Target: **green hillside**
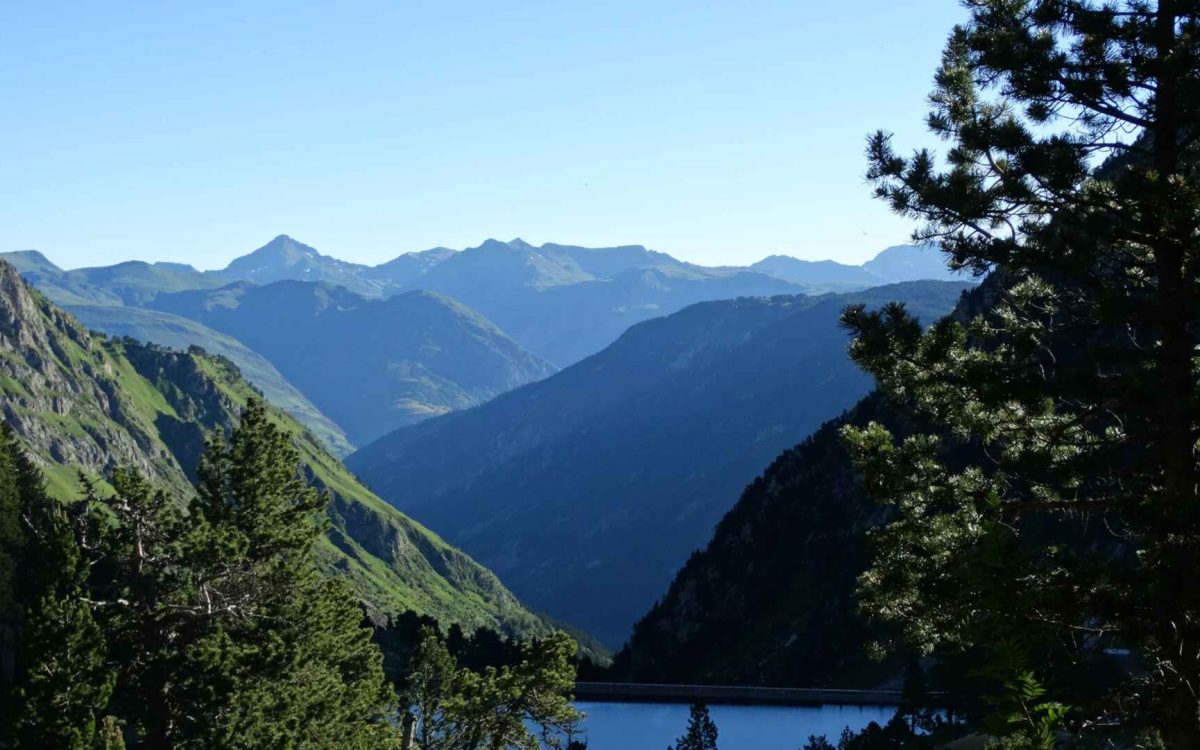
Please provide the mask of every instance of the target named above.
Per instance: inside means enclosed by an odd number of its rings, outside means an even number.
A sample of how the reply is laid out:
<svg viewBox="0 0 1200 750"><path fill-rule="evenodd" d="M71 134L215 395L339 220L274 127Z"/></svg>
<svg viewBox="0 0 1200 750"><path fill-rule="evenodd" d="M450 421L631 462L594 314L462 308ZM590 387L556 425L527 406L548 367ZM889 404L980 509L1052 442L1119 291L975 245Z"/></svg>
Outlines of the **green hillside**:
<svg viewBox="0 0 1200 750"><path fill-rule="evenodd" d="M120 464L136 467L161 486L181 495L192 491L189 476L194 473L207 433L231 426L241 406L256 393L230 360L194 349L185 352L96 335L24 283L13 266L0 261L0 409L47 476L52 493L67 500L80 493L78 472L100 481ZM271 409L277 422L295 436L310 480L331 492L331 527L322 555L332 571L346 578L371 611L381 616L411 609L469 628L487 626L519 636L547 630L489 571L379 499L347 472L314 435L280 409Z"/></svg>
<svg viewBox="0 0 1200 750"><path fill-rule="evenodd" d="M354 449L341 428L318 409L265 358L236 339L191 320L167 313L143 308L109 305L65 305L65 309L88 328L115 337L126 337L170 348L184 350L197 346L212 354L220 355L232 361L248 381L263 393L267 400L285 411L310 430L336 455L344 456Z"/></svg>

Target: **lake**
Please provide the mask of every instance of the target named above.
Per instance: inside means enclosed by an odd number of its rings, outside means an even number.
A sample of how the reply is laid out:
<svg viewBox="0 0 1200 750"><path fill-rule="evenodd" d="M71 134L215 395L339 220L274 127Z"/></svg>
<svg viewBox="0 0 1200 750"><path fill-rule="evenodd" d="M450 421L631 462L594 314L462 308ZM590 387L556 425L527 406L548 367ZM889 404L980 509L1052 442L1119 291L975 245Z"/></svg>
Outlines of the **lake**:
<svg viewBox="0 0 1200 750"><path fill-rule="evenodd" d="M843 729L859 730L873 721L884 724L895 714L895 707L871 706L780 706L710 705L710 714L719 729L719 750L796 750L804 745L810 734L825 734L835 744ZM677 703L629 703L580 701L577 706L587 717L584 723L587 733L588 750L666 750L686 729L689 716L689 705Z"/></svg>

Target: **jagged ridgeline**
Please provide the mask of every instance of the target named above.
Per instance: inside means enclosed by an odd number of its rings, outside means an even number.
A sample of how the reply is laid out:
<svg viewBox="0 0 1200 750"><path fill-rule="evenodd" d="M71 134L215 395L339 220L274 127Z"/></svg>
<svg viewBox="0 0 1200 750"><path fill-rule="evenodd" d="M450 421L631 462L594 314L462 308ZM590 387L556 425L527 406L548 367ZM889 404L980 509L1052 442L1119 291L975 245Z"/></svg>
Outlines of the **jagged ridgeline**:
<svg viewBox="0 0 1200 750"><path fill-rule="evenodd" d="M191 482L208 434L231 426L245 403L257 394L230 361L195 348L182 352L92 333L25 283L11 265L0 260L0 411L44 472L50 492L66 501L80 496L80 473L104 487L104 479L116 466L132 466L181 498L192 492ZM471 630L482 625L519 637L549 631L549 627L522 606L491 572L376 497L323 448L317 438L279 409L271 408L272 417L281 428L294 435L309 480L330 493L331 527L319 554L330 570L347 580L372 612L383 616L410 609Z"/></svg>

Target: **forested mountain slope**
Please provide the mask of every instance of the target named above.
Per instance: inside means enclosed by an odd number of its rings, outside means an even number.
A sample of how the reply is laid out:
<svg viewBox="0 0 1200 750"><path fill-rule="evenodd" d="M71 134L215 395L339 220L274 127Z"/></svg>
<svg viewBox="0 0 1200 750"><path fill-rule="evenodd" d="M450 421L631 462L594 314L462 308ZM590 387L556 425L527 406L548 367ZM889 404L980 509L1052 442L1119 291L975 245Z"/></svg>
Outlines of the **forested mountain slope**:
<svg viewBox="0 0 1200 750"><path fill-rule="evenodd" d="M637 681L804 686L837 685L860 687L891 675L866 659L865 649L870 633L854 602L855 581L868 565L867 531L885 519L885 510L869 498L838 434L842 425L881 422L899 436L913 430L908 417L873 393L799 444L783 452L746 488L735 506L722 518L706 547L689 558L662 597L637 624L614 664L613 677ZM964 320L990 307L1004 279L995 276L962 298L954 313Z"/></svg>
<svg viewBox="0 0 1200 750"><path fill-rule="evenodd" d="M511 389L554 373L553 366L527 351L480 315L449 298L418 290L386 299L367 299L344 288L322 283L282 281L262 286L242 282L213 290L158 295L150 307L185 317L232 336L266 357L357 445L363 445L392 430L441 413L478 404Z"/></svg>
<svg viewBox="0 0 1200 750"><path fill-rule="evenodd" d="M868 498L837 434L843 423L864 424L872 419L892 424L893 415L873 395L774 460L764 473L746 488L735 506L723 517L707 547L693 555L675 577L665 595L635 626L630 640L618 654L613 667L614 678L631 681L769 685L817 687L825 685L863 687L879 677L863 651L870 631L857 613L853 596L857 577L867 566L866 531L884 519L883 510Z"/></svg>
<svg viewBox="0 0 1200 750"><path fill-rule="evenodd" d="M401 429L350 456L346 462L379 493L486 562L522 597L552 615L578 625L609 643L621 643L637 615L647 609L691 551L702 545L738 493L770 459L867 393L871 381L848 361L838 319L842 306L855 301L876 304L901 299L928 322L952 309L965 284L921 282L844 295L742 299L694 305L674 315L636 325L606 350L541 382L510 392L484 405Z"/></svg>
<svg viewBox="0 0 1200 750"><path fill-rule="evenodd" d="M0 261L0 411L46 474L51 492L67 500L80 494L77 470L99 483L117 466L133 466L180 497L191 492L190 481L208 433L231 426L242 406L256 393L230 361L195 349L185 352L97 336L25 284L12 265ZM331 572L345 577L373 612L385 614L412 609L470 628L485 625L510 633L540 632L545 626L516 600L491 573L372 494L324 450L317 439L282 411L272 408L273 419L295 436L310 480L332 493L331 527L321 553Z"/></svg>

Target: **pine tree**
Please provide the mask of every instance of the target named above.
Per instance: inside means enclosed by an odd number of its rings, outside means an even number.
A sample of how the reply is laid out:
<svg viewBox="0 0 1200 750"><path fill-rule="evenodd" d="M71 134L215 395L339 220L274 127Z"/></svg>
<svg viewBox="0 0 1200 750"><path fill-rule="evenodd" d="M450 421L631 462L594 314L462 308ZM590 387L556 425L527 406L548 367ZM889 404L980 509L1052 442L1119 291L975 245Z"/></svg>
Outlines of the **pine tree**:
<svg viewBox="0 0 1200 750"><path fill-rule="evenodd" d="M11 623L16 619L16 573L24 537L20 521L21 499L15 455L15 438L7 423L0 425L0 622Z"/></svg>
<svg viewBox="0 0 1200 750"><path fill-rule="evenodd" d="M667 750L717 750L718 729L710 717L708 708L704 704L696 703L691 706L689 721L686 733L678 739L674 746L669 746Z"/></svg>
<svg viewBox="0 0 1200 750"><path fill-rule="evenodd" d="M510 747L528 748L560 747L578 732L581 715L573 706L570 692L574 685L576 644L568 635L560 632L546 638L521 645L521 662L515 666L487 667L477 671L458 667L447 645L432 627L422 627L418 644L413 656L405 697L407 705L417 718L417 746L425 750L503 750Z"/></svg>
<svg viewBox="0 0 1200 750"><path fill-rule="evenodd" d="M144 746L161 747L170 744L173 730L190 709L177 693L183 654L211 622L194 607L195 593L191 581L195 571L185 558L181 541L189 528L179 501L154 488L142 475L120 468L111 477L112 492L102 495L89 484L78 532L91 569L87 598L106 639L110 661L117 666L117 686L113 698L113 712L126 719L131 734Z"/></svg>
<svg viewBox="0 0 1200 750"><path fill-rule="evenodd" d="M10 446L15 442L8 424L0 424L0 726L11 726L15 719L15 674L16 640L22 612L17 599L17 572L24 543L24 535L21 528L21 500L15 463Z"/></svg>
<svg viewBox="0 0 1200 750"><path fill-rule="evenodd" d="M5 551L20 572L11 588L14 638L14 673L5 704L13 710L0 725L0 747L101 748L114 745L104 737L102 726L116 677L107 662L105 637L83 597L88 568L76 540L73 523L65 508L47 496L40 472L25 454L7 426L0 433L0 494L8 512L15 498L21 523L18 542L7 544Z"/></svg>
<svg viewBox="0 0 1200 750"><path fill-rule="evenodd" d="M4 617L17 621L16 678L4 687L6 720L0 727L0 747L95 748L222 748L373 748L394 746L398 734L388 722L394 700L360 607L343 584L320 574L317 556L327 498L306 485L291 438L274 424L265 405L252 400L226 442L214 437L200 470L199 497L189 506L155 489L135 471L116 470L111 477L111 493L89 486L85 500L68 507L47 498L40 475L6 431L0 439L0 572L20 569L21 575L0 578ZM22 521L15 534L9 519Z"/></svg>
<svg viewBox="0 0 1200 750"><path fill-rule="evenodd" d="M432 750L446 746L447 719L443 709L446 698L456 692L457 663L434 628L422 625L418 633L418 639L407 677L407 685L404 695L405 704L417 719L416 743L419 748Z"/></svg>
<svg viewBox="0 0 1200 750"><path fill-rule="evenodd" d="M455 682L455 691L444 703L448 722L448 733L453 739L452 747L467 750L503 750L508 747L538 747L538 740L529 727L537 727L543 735L558 734L575 727L579 715L572 705L570 694L574 684L576 644L567 634L559 632L546 638L522 645L522 661L515 667L487 667L479 672L460 670Z"/></svg>
<svg viewBox="0 0 1200 750"><path fill-rule="evenodd" d="M284 745L299 748L361 748L389 746L395 739L395 731L384 721L394 702L382 670L382 659L363 623L362 611L341 582L326 579L318 572L316 551L328 498L308 487L300 471L298 455L290 437L275 425L262 402L251 401L227 442L214 439L202 463L195 512L201 520L185 544L195 558L197 602L222 615L187 654L182 689L194 717L180 726L178 747L260 748Z"/></svg>
<svg viewBox="0 0 1200 750"><path fill-rule="evenodd" d="M316 553L326 499L305 484L290 437L274 425L264 405L251 401L226 443L219 435L212 440L201 467L199 497L188 507L153 487L137 473L118 469L111 478L111 493L90 490L75 530L87 558L86 592L77 592L67 603L93 612L116 673L111 706L133 748L374 748L394 745L395 733L384 720L393 700L383 676L381 656L370 640L361 609L342 584L320 575ZM116 733L111 721L102 731L110 741Z"/></svg>
<svg viewBox="0 0 1200 750"><path fill-rule="evenodd" d="M1119 705L1127 713L1152 711L1171 748L1200 747L1200 594L1193 580L1200 561L1200 410L1196 348L1200 335L1200 184L1196 172L1200 124L1200 3L1068 0L970 0L970 20L951 34L936 79L928 125L950 144L943 165L928 151L900 157L884 132L868 140L869 177L896 212L922 221L915 239L940 242L953 266L998 273L984 290L995 299L989 312L924 330L897 305L872 314L853 307L843 317L855 336L851 353L891 398L906 404L934 429L898 440L879 424L844 432L871 493L894 508L893 521L875 535L876 558L861 584L863 606L919 649L982 647L1020 655L1005 681L1043 696L1038 670L1052 683L1057 669L1048 644L1068 644L1081 654L1120 644L1150 664L1134 702ZM1043 733L1062 714L1057 702L1041 696L1038 708L1014 719L1029 733Z"/></svg>

